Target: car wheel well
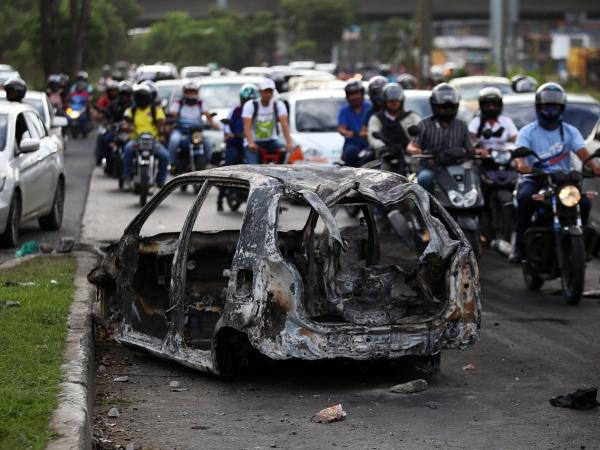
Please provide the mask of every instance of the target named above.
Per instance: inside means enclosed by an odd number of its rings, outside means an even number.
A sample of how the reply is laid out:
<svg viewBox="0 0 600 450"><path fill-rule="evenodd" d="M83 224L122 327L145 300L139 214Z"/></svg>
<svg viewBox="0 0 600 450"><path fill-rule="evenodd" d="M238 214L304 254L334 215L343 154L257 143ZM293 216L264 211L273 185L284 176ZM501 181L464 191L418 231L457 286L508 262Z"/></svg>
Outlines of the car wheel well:
<svg viewBox="0 0 600 450"><path fill-rule="evenodd" d="M223 377L233 377L241 366L243 360L253 348L246 333L240 331L231 327L223 327L214 335L214 343L215 361L219 375Z"/></svg>

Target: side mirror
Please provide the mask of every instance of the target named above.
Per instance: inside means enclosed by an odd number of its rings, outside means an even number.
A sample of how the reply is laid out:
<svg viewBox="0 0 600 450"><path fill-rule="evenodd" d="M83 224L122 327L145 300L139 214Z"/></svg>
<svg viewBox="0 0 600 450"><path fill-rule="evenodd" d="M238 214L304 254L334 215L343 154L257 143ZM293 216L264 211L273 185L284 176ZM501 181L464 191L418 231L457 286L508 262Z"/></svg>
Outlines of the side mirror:
<svg viewBox="0 0 600 450"><path fill-rule="evenodd" d="M19 153L30 153L34 152L38 150L40 145L40 141L39 139L29 138L24 138L21 142L19 146Z"/></svg>
<svg viewBox="0 0 600 450"><path fill-rule="evenodd" d="M511 156L511 158L515 159L516 158L522 158L530 156L534 156L537 157L537 154L531 150L525 147L521 146L512 151Z"/></svg>
<svg viewBox="0 0 600 450"><path fill-rule="evenodd" d="M420 128L416 125L411 125L408 129L408 131L409 135L414 137L419 135L420 133Z"/></svg>
<svg viewBox="0 0 600 450"><path fill-rule="evenodd" d="M56 116L52 118L51 126L52 128L63 127L67 127L68 125L68 121L66 117L62 116Z"/></svg>

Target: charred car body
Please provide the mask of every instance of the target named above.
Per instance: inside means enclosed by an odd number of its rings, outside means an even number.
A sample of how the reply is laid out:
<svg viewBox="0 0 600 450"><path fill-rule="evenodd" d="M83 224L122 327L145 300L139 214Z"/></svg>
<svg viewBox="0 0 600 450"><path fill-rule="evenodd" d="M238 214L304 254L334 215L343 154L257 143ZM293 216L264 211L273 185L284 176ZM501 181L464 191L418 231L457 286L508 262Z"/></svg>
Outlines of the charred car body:
<svg viewBox="0 0 600 450"><path fill-rule="evenodd" d="M171 181L148 203L126 229L121 240L109 247L102 263L89 274L89 281L97 286L101 316L119 341L188 366L215 374L228 375L234 371L240 348L247 344L272 359L305 359L348 358L357 360L384 359L419 356L439 361L440 350L450 348L464 349L478 339L481 307L478 269L471 247L454 221L425 190L396 174L369 169L281 166L244 166L223 167L182 175ZM211 188L248 189L248 201L239 230L196 231L195 223L203 220L203 205ZM186 185L202 185L180 231L144 237L139 233L143 225L169 194ZM285 201L305 213L305 217L287 230L282 228ZM361 214L354 220L341 213L350 205L360 208Z"/></svg>

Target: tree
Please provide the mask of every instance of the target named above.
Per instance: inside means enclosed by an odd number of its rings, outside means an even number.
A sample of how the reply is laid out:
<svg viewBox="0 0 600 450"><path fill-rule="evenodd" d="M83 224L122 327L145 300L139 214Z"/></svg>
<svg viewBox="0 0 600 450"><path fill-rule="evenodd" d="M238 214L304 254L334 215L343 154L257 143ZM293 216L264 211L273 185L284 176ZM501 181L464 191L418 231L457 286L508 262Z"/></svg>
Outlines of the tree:
<svg viewBox="0 0 600 450"><path fill-rule="evenodd" d="M71 47L70 56L71 54L70 68L72 74L81 69L83 60L84 46L90 18L91 6L91 0L69 0L70 12L71 34ZM48 0L39 0L43 2Z"/></svg>

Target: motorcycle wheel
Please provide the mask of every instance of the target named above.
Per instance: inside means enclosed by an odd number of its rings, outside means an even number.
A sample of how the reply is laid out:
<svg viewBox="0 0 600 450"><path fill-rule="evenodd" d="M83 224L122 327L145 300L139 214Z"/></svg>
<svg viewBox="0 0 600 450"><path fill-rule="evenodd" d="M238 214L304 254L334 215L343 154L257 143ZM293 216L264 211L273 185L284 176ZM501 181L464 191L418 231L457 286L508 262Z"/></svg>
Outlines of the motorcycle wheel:
<svg viewBox="0 0 600 450"><path fill-rule="evenodd" d="M470 244L473 250L476 260L479 260L481 251L480 246L480 230L468 230L464 229L462 230Z"/></svg>
<svg viewBox="0 0 600 450"><path fill-rule="evenodd" d="M140 167L140 186L139 190L140 200L140 205L143 207L147 202L149 187L150 176L149 173L149 167L146 165Z"/></svg>
<svg viewBox="0 0 600 450"><path fill-rule="evenodd" d="M583 236L572 236L570 235L563 238L562 247L564 262L564 267L561 276L561 282L566 301L569 304L576 305L580 300L583 292L585 277L585 266L586 258L584 241Z"/></svg>
<svg viewBox="0 0 600 450"><path fill-rule="evenodd" d="M544 283L543 279L533 272L532 268L529 266L527 262L524 262L522 268L523 276L527 289L534 291L538 290L542 287Z"/></svg>

